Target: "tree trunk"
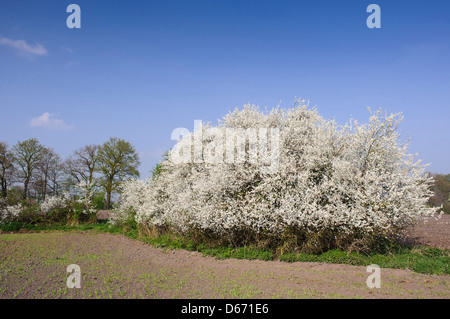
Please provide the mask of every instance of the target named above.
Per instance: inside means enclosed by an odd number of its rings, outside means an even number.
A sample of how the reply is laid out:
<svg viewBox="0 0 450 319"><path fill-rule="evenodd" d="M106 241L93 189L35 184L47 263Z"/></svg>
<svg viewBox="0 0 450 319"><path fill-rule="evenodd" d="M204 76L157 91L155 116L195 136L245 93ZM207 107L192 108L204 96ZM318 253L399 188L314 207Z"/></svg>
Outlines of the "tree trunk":
<svg viewBox="0 0 450 319"><path fill-rule="evenodd" d="M28 193L29 180L27 178L24 182L24 199L27 199Z"/></svg>
<svg viewBox="0 0 450 319"><path fill-rule="evenodd" d="M6 180L2 180L2 196L3 198L7 198L7 185Z"/></svg>
<svg viewBox="0 0 450 319"><path fill-rule="evenodd" d="M107 191L107 197L105 207L106 210L109 210L110 208L111 195L111 191Z"/></svg>
<svg viewBox="0 0 450 319"><path fill-rule="evenodd" d="M106 210L110 209L111 195L113 187L113 177L110 177L107 183L106 191L107 195L106 204Z"/></svg>
<svg viewBox="0 0 450 319"><path fill-rule="evenodd" d="M45 175L43 187L43 200L45 200L47 191L47 183L48 185L47 177L48 179L47 175Z"/></svg>

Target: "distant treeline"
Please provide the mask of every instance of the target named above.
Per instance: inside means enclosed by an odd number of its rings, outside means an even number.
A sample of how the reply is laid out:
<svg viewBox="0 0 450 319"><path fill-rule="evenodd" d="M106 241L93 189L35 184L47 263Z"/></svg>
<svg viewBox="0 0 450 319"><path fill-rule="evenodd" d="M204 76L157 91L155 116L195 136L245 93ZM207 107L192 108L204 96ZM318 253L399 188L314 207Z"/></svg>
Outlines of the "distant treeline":
<svg viewBox="0 0 450 319"><path fill-rule="evenodd" d="M63 159L51 148L44 146L35 137L24 141L20 141L11 147L6 143L0 141L0 198L6 199L10 205L25 201L43 201L49 196L59 196L64 192L76 195L77 186L81 186L98 199L104 198L104 206L108 209L111 204L111 194L119 190L121 182L127 179L139 176L138 167L140 163L136 149L128 142L119 138L111 138L101 145L88 145L75 151L68 158Z"/></svg>
<svg viewBox="0 0 450 319"><path fill-rule="evenodd" d="M111 203L111 194L120 189L120 183L126 179L139 176L138 167L140 163L136 150L130 143L119 138L111 138L102 145L88 145L75 151L71 156L64 160L52 149L44 146L36 139L32 138L18 143L10 148L7 143L0 141L0 198L8 198L9 204L14 204L21 200L31 199L44 200L46 196L57 196L64 191L71 191L75 185L82 184L98 196L105 198L105 208L109 208ZM433 188L434 195L428 200L431 206L442 206L445 213L450 213L450 174L445 175L433 173L435 182Z"/></svg>
<svg viewBox="0 0 450 319"><path fill-rule="evenodd" d="M435 181L433 190L435 194L429 199L430 205L437 207L438 206L443 206L444 213L450 213L450 174L445 175L441 174L432 174Z"/></svg>

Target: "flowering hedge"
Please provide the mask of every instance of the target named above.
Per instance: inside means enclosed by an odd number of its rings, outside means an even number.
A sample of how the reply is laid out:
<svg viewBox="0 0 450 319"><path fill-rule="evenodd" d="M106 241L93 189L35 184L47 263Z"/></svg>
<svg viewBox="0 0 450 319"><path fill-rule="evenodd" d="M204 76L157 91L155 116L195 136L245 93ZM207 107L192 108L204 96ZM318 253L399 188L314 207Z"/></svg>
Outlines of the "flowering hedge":
<svg viewBox="0 0 450 319"><path fill-rule="evenodd" d="M23 208L21 204L20 203L16 205L8 205L7 202L6 198L0 198L0 225L5 223L12 222L18 219L21 212Z"/></svg>
<svg viewBox="0 0 450 319"><path fill-rule="evenodd" d="M86 191L84 187L77 185L78 195L74 199L69 193L64 192L59 195L46 197L40 204L34 201L26 201L13 205L7 205L7 200L0 198L0 225L15 222L31 223L32 224L42 222L66 222L77 223L80 221L90 221L97 211L93 206L91 200L92 194Z"/></svg>
<svg viewBox="0 0 450 319"><path fill-rule="evenodd" d="M219 238L236 244L268 239L279 245L288 240L296 246L322 250L338 246L348 248L362 241L365 247L369 238L392 238L421 216L431 216L437 210L426 206L427 201L431 194L430 187L432 179L424 173L425 165L407 153L407 145L401 143L397 129L402 119L401 114L386 115L381 110L371 114L369 123L361 125L354 119L344 126L321 117L315 109L308 108L303 101L297 101L296 107L286 110L277 108L265 113L255 106L246 105L242 110L236 109L225 116L216 129L223 130L234 128L277 128L279 132L279 144L276 171L264 172L267 163L247 160L233 163L185 162L174 161L174 152L183 148L188 151L197 134L207 135L212 126L207 125L180 140L163 163L158 176L145 182L138 180L127 182L123 192L122 212L133 210L136 214L136 221L143 225L168 228L182 234L199 233L203 236ZM211 147L211 139L203 139L203 148ZM246 143L244 151L249 152L250 144ZM225 144L230 141L219 140Z"/></svg>

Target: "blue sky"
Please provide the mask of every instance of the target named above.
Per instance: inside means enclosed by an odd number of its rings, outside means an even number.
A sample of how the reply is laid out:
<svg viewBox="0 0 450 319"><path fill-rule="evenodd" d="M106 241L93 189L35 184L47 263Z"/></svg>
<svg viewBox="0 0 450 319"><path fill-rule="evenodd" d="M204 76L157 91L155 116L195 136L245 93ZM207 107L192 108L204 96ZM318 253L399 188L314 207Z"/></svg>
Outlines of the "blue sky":
<svg viewBox="0 0 450 319"><path fill-rule="evenodd" d="M248 103L271 107L280 106L291 107L295 97L303 97L316 106L322 116L345 123L351 116L365 123L369 117L367 106L376 109L381 107L389 112L403 112L405 120L400 129L402 137L411 139L410 151L431 165L430 171L449 173L450 76L450 3L445 1L380 1L376 0L306 1L115 1L107 0L35 1L1 0L0 8L0 139L13 146L17 141L35 137L65 157L84 145L102 143L112 136L121 137L131 142L141 154L141 176L145 177L164 152L174 144L169 138L173 129L184 126L192 131L195 119L215 122L233 108ZM81 29L68 29L66 8L71 2L81 6ZM371 2L381 6L381 29L368 29L366 8Z"/></svg>

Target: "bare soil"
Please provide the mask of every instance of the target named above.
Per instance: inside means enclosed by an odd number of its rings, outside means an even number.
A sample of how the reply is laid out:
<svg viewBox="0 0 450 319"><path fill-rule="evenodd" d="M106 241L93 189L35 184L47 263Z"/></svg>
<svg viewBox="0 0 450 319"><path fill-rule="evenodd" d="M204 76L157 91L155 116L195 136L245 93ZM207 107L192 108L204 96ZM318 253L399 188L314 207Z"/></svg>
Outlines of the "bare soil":
<svg viewBox="0 0 450 319"><path fill-rule="evenodd" d="M121 235L101 234L90 232L44 232L20 234L0 234L0 298L146 298L372 298L441 298L450 299L450 275L424 275L407 270L381 269L381 288L369 288L365 282L370 274L366 272L366 267L319 263L269 261L228 259L221 260L195 252L157 248ZM439 220L430 219L411 229L409 239L415 242L450 249L449 227L450 215L446 215ZM78 264L81 269L81 288L68 288L66 284L69 274L66 267L71 264Z"/></svg>
<svg viewBox="0 0 450 319"><path fill-rule="evenodd" d="M412 244L417 245L424 245L441 248L442 249L450 249L450 214L444 214L439 217L438 214L434 217L427 218L422 220L408 230L408 236L407 241Z"/></svg>
<svg viewBox="0 0 450 319"><path fill-rule="evenodd" d="M233 259L220 260L194 252L157 248L121 235L101 234L90 232L41 232L43 233L0 234L0 298L181 298L443 298L450 299L450 275L427 275L415 273L409 270L381 269L381 288L369 288L366 283L367 277L366 267L318 263L288 263L277 261L241 260ZM410 242L443 248L450 248L450 215L444 215L439 219L432 218L422 221L408 232ZM68 288L66 283L69 275L66 267L71 264L78 264L81 269L81 288Z"/></svg>

